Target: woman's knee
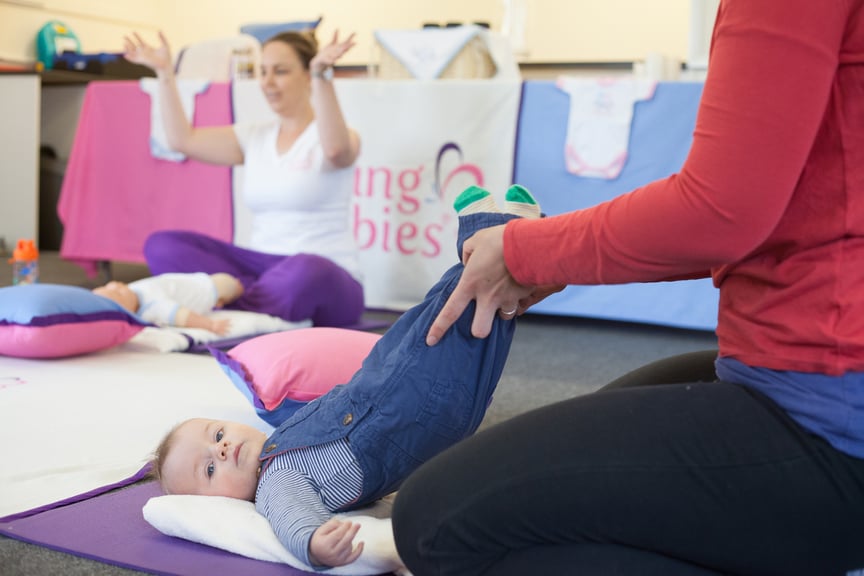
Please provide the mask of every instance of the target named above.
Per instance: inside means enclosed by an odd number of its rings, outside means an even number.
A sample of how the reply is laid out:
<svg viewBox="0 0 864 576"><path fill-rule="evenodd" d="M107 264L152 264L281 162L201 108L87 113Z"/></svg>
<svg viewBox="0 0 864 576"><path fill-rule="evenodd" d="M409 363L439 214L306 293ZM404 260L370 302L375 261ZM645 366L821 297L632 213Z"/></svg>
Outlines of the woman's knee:
<svg viewBox="0 0 864 576"><path fill-rule="evenodd" d="M402 561L413 568L417 573L423 573L416 569L422 562L418 545L420 538L419 528L426 515L425 510L421 510L423 499L418 497L417 491L418 487L414 480L416 473L402 485L397 493L392 510L392 519L394 536L398 552Z"/></svg>
<svg viewBox="0 0 864 576"><path fill-rule="evenodd" d="M713 382L717 379L714 367L714 362L719 352L715 349L691 352L659 360L643 366L629 372L604 386L600 390L668 384L699 382Z"/></svg>
<svg viewBox="0 0 864 576"><path fill-rule="evenodd" d="M165 230L151 233L146 239L143 248L143 254L152 274L159 274L174 271L170 263L175 260L178 243L182 243L181 238L182 232L176 231Z"/></svg>
<svg viewBox="0 0 864 576"><path fill-rule="evenodd" d="M357 323L362 315L364 308L362 285L343 269L331 261L320 256L308 254L299 254L284 257L262 274L249 287L242 300L242 306L250 310L270 314L291 321L311 320L315 326L346 326Z"/></svg>
<svg viewBox="0 0 864 576"><path fill-rule="evenodd" d="M173 238L176 234L172 231L158 231L150 234L146 239L143 248L143 252L147 260L150 260L151 255L164 253L169 246L173 243Z"/></svg>
<svg viewBox="0 0 864 576"><path fill-rule="evenodd" d="M297 287L296 297L302 300L315 325L336 327L354 324L359 321L364 310L364 299L363 286L343 268L327 258L310 254L299 254L291 257L292 263L282 273L289 277L294 276Z"/></svg>
<svg viewBox="0 0 864 576"><path fill-rule="evenodd" d="M486 497L476 499L477 486L487 483L485 457L474 451L482 446L470 447L470 438L430 459L407 478L397 492L392 511L393 532L400 557L415 576L430 574L458 574L466 576L484 573L498 558L499 549L485 541L482 536L495 521L494 514L488 510Z"/></svg>

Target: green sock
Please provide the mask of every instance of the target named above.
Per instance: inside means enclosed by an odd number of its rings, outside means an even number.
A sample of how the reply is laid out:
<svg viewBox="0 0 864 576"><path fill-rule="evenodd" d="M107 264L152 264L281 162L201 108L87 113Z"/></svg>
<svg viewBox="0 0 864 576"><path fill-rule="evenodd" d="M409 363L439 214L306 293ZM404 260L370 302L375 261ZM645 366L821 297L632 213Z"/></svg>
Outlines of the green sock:
<svg viewBox="0 0 864 576"><path fill-rule="evenodd" d="M488 212L496 213L500 211L494 199L488 191L476 186L470 186L459 195L454 202L454 208L460 216L477 213Z"/></svg>
<svg viewBox="0 0 864 576"><path fill-rule="evenodd" d="M540 206L532 195L527 189L520 185L514 183L507 191L505 195L505 212L526 218L539 218L541 214Z"/></svg>

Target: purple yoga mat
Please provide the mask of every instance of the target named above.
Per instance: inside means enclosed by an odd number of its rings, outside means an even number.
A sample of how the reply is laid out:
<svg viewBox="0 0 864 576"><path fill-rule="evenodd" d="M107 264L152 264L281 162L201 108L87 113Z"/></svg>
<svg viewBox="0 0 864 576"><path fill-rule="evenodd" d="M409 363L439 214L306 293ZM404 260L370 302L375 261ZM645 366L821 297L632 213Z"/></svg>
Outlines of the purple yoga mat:
<svg viewBox="0 0 864 576"><path fill-rule="evenodd" d="M165 575L208 576L215 574L241 574L245 576L278 576L309 574L285 564L261 561L248 558L215 548L164 535L147 523L141 510L150 497L162 495L156 482L147 482L64 506L47 510L31 516L0 523L0 533L15 539L106 563Z"/></svg>

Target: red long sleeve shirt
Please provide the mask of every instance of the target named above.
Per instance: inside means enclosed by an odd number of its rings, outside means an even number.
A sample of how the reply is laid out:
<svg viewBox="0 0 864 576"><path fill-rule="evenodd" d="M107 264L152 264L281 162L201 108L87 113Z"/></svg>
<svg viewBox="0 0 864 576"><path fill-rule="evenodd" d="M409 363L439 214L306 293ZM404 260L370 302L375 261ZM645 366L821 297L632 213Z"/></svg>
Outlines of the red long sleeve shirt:
<svg viewBox="0 0 864 576"><path fill-rule="evenodd" d="M722 0L713 34L709 67L689 155L679 173L592 208L540 220L519 220L508 223L505 232L505 262L516 280L525 284L611 284L711 276L721 295L717 333L721 356L731 356L747 364L774 369L837 374L864 368L864 0Z"/></svg>

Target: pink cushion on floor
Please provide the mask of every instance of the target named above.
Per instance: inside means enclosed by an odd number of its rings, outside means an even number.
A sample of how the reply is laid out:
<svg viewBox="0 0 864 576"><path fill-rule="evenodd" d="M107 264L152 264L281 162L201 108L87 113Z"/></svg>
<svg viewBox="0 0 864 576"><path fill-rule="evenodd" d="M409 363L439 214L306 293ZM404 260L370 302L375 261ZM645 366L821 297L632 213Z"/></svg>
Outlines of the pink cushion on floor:
<svg viewBox="0 0 864 576"><path fill-rule="evenodd" d="M245 372L244 380L268 411L276 408L285 398L306 403L320 396L339 384L347 383L360 366L381 335L372 333L338 328L314 327L258 336L229 350L227 356L242 366Z"/></svg>

